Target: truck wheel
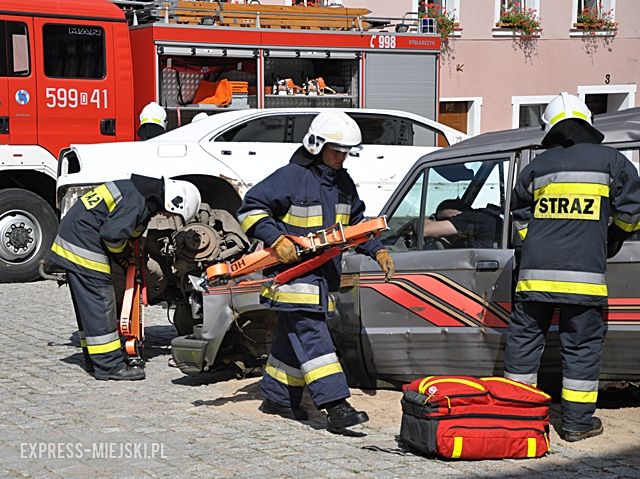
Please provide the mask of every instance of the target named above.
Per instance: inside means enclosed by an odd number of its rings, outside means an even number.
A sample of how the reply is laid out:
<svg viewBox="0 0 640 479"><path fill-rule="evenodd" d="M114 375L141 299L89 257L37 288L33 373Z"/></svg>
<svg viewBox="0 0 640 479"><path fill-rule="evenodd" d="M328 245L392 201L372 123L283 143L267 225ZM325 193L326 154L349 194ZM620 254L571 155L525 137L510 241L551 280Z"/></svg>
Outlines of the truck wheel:
<svg viewBox="0 0 640 479"><path fill-rule="evenodd" d="M39 277L38 270L38 263L48 252L57 231L57 219L53 210L46 201L39 196L27 190L11 188L0 190L0 283L33 281Z"/></svg>

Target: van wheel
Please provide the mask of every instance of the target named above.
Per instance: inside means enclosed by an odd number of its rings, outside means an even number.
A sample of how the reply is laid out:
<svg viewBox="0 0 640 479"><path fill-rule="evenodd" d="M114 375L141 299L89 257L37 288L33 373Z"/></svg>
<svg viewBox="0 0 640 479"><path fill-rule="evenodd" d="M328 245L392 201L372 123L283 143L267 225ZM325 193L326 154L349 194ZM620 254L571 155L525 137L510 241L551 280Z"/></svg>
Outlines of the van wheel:
<svg viewBox="0 0 640 479"><path fill-rule="evenodd" d="M11 188L0 191L0 283L33 281L39 277L38 270L39 260L45 257L54 239L57 229L57 219L53 210L46 201L39 196L27 190Z"/></svg>

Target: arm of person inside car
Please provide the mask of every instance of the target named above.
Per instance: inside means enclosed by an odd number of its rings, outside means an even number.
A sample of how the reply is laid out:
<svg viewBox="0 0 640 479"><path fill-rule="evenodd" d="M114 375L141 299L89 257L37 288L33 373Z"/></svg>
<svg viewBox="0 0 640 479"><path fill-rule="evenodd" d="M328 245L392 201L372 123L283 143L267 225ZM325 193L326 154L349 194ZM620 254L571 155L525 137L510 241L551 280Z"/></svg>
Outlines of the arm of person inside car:
<svg viewBox="0 0 640 479"><path fill-rule="evenodd" d="M424 230L424 236L431 238L444 237L454 235L458 233L457 229L455 227L451 221L447 220L437 220L425 219Z"/></svg>

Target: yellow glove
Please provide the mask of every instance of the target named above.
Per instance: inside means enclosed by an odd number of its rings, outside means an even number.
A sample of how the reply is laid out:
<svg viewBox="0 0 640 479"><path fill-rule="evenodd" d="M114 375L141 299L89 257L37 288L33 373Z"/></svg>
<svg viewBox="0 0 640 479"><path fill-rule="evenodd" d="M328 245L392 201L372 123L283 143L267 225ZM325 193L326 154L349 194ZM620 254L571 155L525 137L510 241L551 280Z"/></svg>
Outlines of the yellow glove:
<svg viewBox="0 0 640 479"><path fill-rule="evenodd" d="M296 248L295 244L285 236L281 234L271 246L278 259L281 263L286 264L294 262L299 260L299 257Z"/></svg>
<svg viewBox="0 0 640 479"><path fill-rule="evenodd" d="M385 281L389 281L395 273L395 264L392 258L389 253L386 249L380 249L376 254L376 260L385 274Z"/></svg>

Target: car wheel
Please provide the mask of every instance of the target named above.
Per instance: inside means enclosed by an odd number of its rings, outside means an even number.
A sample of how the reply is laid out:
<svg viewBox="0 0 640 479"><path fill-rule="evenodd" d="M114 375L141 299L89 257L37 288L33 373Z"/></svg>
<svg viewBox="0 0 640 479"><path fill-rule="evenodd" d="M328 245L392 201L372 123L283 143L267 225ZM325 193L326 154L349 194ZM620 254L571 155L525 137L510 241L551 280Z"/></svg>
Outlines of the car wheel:
<svg viewBox="0 0 640 479"><path fill-rule="evenodd" d="M27 190L10 188L0 191L0 283L33 281L39 277L38 271L39 261L45 257L54 239L57 229L57 219L53 210L46 201L39 196Z"/></svg>

